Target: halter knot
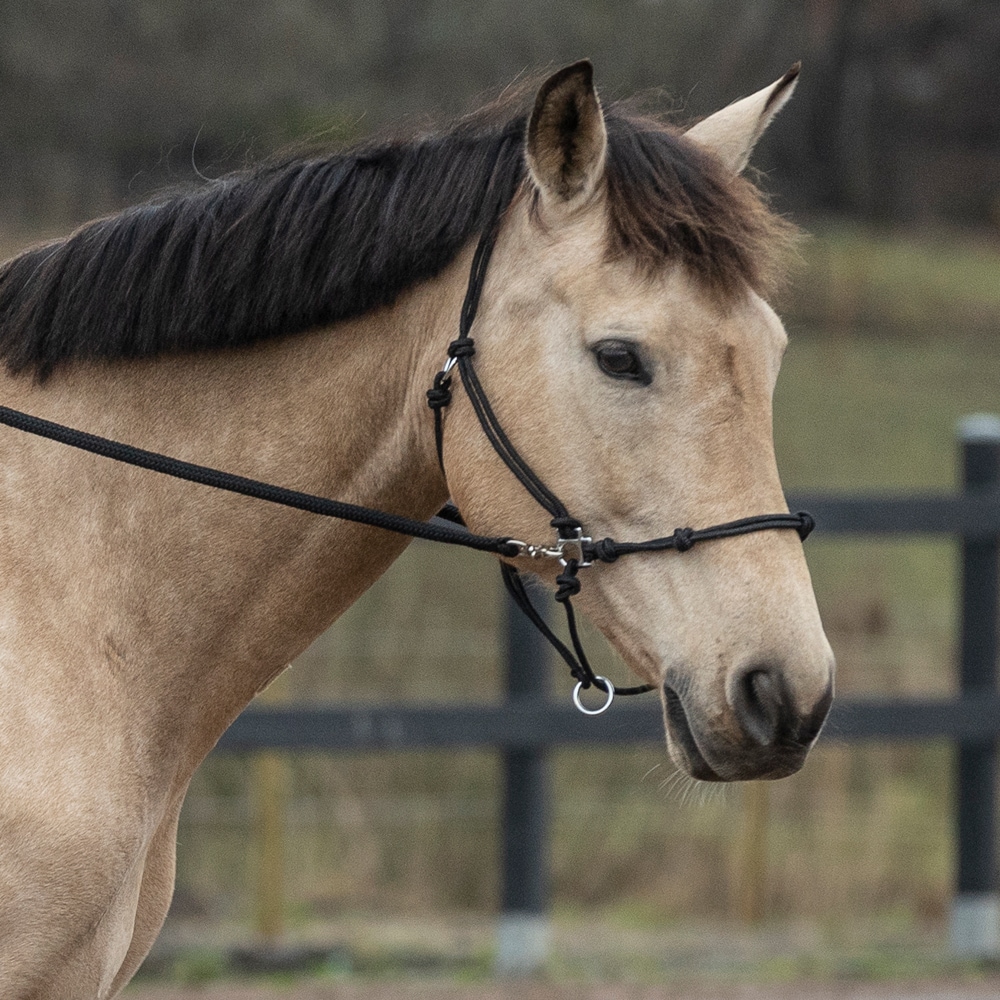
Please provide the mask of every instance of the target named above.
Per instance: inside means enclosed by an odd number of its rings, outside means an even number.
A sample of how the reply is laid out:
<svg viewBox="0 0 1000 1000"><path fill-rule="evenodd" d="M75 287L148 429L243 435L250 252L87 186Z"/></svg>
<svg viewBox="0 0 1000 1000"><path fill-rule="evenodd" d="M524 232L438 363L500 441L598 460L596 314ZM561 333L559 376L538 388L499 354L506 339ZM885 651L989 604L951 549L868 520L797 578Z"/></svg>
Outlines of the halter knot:
<svg viewBox="0 0 1000 1000"><path fill-rule="evenodd" d="M800 511L796 513L800 523L796 531L803 542L815 528L815 521L811 514L805 511Z"/></svg>
<svg viewBox="0 0 1000 1000"><path fill-rule="evenodd" d="M450 386L450 379L444 376L439 372L435 377L435 381L433 387L426 392L426 396L429 407L433 410L438 410L450 405L452 398L452 394Z"/></svg>
<svg viewBox="0 0 1000 1000"><path fill-rule="evenodd" d="M682 553L691 549L695 543L693 537L694 531L690 528L676 528L672 535L674 547L678 552Z"/></svg>
<svg viewBox="0 0 1000 1000"><path fill-rule="evenodd" d="M448 353L449 357L453 358L472 357L475 353L475 344L473 338L469 337L460 337L449 344Z"/></svg>
<svg viewBox="0 0 1000 1000"><path fill-rule="evenodd" d="M570 516L561 516L553 518L550 522L550 526L556 529L560 538L571 539L577 536L577 533L582 532L582 525L577 519Z"/></svg>
<svg viewBox="0 0 1000 1000"><path fill-rule="evenodd" d="M617 549L617 543L609 536L594 543L593 548L593 552L594 558L602 562L609 563L615 562L619 556Z"/></svg>
<svg viewBox="0 0 1000 1000"><path fill-rule="evenodd" d="M578 565L576 560L569 560L563 572L556 577L557 589L555 595L555 600L561 603L567 602L571 597L576 595L581 590L581 583L577 575Z"/></svg>

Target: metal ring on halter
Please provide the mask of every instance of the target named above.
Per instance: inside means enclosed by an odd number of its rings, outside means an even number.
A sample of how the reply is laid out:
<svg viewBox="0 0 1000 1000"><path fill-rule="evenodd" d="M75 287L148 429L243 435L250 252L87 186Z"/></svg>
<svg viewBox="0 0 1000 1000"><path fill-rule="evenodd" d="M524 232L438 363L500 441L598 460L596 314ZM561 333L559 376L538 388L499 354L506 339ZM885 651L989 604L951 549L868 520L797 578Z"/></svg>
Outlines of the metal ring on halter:
<svg viewBox="0 0 1000 1000"><path fill-rule="evenodd" d="M614 699L615 693L615 689L613 683L605 677L597 675L594 680L603 683L606 687L607 699L605 703L596 709L589 709L583 705L580 699L580 692L583 686L582 681L578 682L573 691L572 698L575 705L580 712L586 715L593 716L602 714L610 707Z"/></svg>

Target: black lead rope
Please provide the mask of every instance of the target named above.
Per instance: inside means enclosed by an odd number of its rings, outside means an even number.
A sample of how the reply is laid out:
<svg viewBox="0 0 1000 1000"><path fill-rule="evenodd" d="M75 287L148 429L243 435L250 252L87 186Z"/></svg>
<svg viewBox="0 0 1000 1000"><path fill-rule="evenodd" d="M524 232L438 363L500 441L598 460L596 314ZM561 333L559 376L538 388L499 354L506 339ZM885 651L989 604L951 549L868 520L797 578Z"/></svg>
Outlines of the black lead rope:
<svg viewBox="0 0 1000 1000"><path fill-rule="evenodd" d="M448 503L437 515L444 523L424 522L391 513L296 491L177 459L55 423L0 405L0 423L30 433L114 460L184 480L325 516L354 522L413 537L497 554L509 560L520 556L560 560L555 599L564 607L572 649L559 639L530 600L521 572L508 562L500 563L504 584L512 599L563 659L577 682L572 698L585 714L597 714L609 707L614 695L633 695L653 690L653 684L618 689L607 679L594 674L583 647L571 598L581 590L579 571L595 562L612 563L625 554L671 550L683 553L701 541L733 537L763 530L793 529L804 540L815 524L809 513L759 515L701 529L677 528L671 535L642 542L617 542L609 537L595 542L584 534L583 527L526 462L505 433L472 364L476 346L470 335L499 227L519 180L494 193L494 210L476 248L460 321L460 336L448 347L449 362L436 376L426 399L434 414L437 454L443 470L443 411L451 401L452 368L456 368L482 428L493 449L536 501L548 512L557 535L554 545L532 545L509 537L477 535L468 531L457 508ZM579 691L593 686L606 693L607 701L597 710L586 709L579 700Z"/></svg>
<svg viewBox="0 0 1000 1000"><path fill-rule="evenodd" d="M505 537L476 535L461 527L453 528L301 492L180 460L85 432L27 414L0 405L0 423L42 437L111 459L173 477L324 516L359 523L404 535L512 557L521 552L515 541ZM454 509L449 505L439 515L445 520L460 524L451 513Z"/></svg>

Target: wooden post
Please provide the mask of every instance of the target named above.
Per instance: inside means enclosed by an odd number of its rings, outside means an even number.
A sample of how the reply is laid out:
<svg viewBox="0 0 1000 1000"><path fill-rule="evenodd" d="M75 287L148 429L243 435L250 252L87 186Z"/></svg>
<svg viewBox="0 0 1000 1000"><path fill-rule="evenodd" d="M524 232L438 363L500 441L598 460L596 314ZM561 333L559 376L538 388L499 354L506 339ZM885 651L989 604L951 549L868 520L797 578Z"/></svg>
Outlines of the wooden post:
<svg viewBox="0 0 1000 1000"><path fill-rule="evenodd" d="M284 934L285 881L285 817L289 776L285 755L279 751L265 750L256 754L253 761L253 770L255 790L257 859L256 913L259 936L267 947L278 946ZM284 702L287 685L285 675L281 675L256 697L258 702L272 706Z"/></svg>
<svg viewBox="0 0 1000 1000"><path fill-rule="evenodd" d="M769 784L764 781L751 781L743 785L743 819L737 851L736 903L735 914L741 922L751 925L759 923L766 913L769 797Z"/></svg>
<svg viewBox="0 0 1000 1000"><path fill-rule="evenodd" d="M956 796L957 872L950 924L952 950L961 955L994 958L1000 953L1000 880L997 869L997 740L988 738L980 741L959 741L956 754ZM996 693L1000 642L1000 539L995 535L962 538L962 600L959 684L962 695L990 697ZM964 418L958 425L965 491L985 494L1000 489L1000 416L976 415Z"/></svg>

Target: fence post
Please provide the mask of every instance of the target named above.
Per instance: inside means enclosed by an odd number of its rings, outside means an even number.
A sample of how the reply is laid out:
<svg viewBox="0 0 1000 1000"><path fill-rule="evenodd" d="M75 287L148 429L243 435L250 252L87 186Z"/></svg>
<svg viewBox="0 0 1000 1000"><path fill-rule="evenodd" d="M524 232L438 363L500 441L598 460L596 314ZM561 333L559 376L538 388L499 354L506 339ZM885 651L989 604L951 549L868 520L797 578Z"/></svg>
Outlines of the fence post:
<svg viewBox="0 0 1000 1000"><path fill-rule="evenodd" d="M734 909L736 917L747 925L757 925L765 918L767 906L768 856L768 832L770 782L764 781L749 781L742 784L743 798L743 820L738 842L735 904Z"/></svg>
<svg viewBox="0 0 1000 1000"><path fill-rule="evenodd" d="M550 886L548 847L550 804L548 753L545 749L514 748L503 752L502 878L501 909L498 926L495 971L500 975L513 976L531 975L543 967L548 957ZM509 701L546 698L549 691L549 659L547 642L507 596L505 600L506 670L506 696Z"/></svg>
<svg viewBox="0 0 1000 1000"><path fill-rule="evenodd" d="M256 793L255 816L257 842L257 924L260 940L264 948L273 950L279 946L285 931L285 826L287 801L288 763L284 752L272 749L263 749L254 754L252 761L252 774ZM257 703L270 706L279 706L286 700L287 674L281 674L256 696Z"/></svg>
<svg viewBox="0 0 1000 1000"><path fill-rule="evenodd" d="M950 936L953 952L967 956L994 956L1000 953L1000 890L997 865L997 741L961 742L956 752L957 844L957 883L951 911ZM1000 610L1000 538L996 536L962 539L960 692L964 696L995 692L997 683L998 617ZM963 486L966 491L1000 489L1000 416L976 415L961 419L957 430L962 451Z"/></svg>

